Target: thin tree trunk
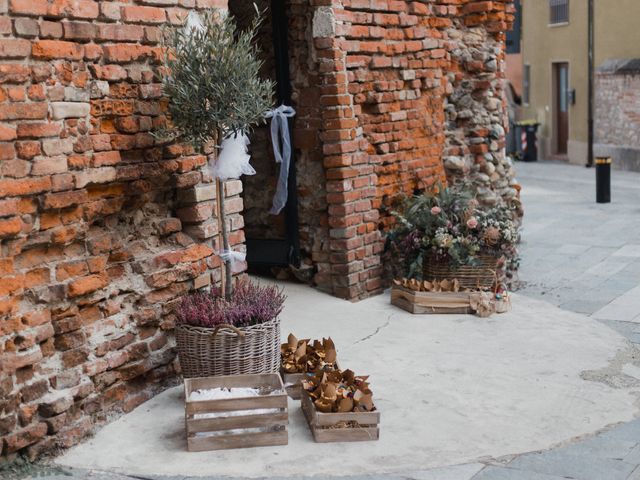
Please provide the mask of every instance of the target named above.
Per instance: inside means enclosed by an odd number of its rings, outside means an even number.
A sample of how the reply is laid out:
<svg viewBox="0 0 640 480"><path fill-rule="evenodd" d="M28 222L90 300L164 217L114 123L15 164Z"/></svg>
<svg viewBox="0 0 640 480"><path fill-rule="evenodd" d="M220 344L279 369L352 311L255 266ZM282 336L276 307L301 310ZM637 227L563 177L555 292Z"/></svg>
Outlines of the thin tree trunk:
<svg viewBox="0 0 640 480"><path fill-rule="evenodd" d="M218 194L217 197L219 206L220 230L222 241L222 248L224 252L230 252L225 212L225 199L224 182L219 179L216 179L216 186ZM233 292L233 276L231 260L228 258L224 260L224 293L227 300L231 299Z"/></svg>

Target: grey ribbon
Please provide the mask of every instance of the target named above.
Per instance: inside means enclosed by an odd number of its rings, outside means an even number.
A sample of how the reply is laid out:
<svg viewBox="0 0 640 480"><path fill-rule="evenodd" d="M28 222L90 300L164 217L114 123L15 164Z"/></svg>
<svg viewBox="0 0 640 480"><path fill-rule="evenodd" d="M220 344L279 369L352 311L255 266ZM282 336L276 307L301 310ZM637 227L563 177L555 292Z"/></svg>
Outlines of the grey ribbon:
<svg viewBox="0 0 640 480"><path fill-rule="evenodd" d="M276 192L273 199L272 207L268 213L275 215L279 214L286 204L288 195L288 180L292 149L290 141L288 122L288 118L294 117L296 112L291 106L282 105L264 114L266 118L271 118L271 135L274 155L276 162L281 164Z"/></svg>

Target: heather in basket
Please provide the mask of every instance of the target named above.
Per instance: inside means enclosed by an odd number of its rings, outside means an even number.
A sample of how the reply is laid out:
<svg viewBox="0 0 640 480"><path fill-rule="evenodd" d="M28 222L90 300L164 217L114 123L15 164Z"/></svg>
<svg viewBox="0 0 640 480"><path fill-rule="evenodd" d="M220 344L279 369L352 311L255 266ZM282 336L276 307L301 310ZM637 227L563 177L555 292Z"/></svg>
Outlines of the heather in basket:
<svg viewBox="0 0 640 480"><path fill-rule="evenodd" d="M489 256L496 259L494 270L498 269L506 261L515 261L517 257L516 245L519 238L518 225L514 220L515 216L512 208L505 205L498 205L491 208L483 208L474 197L469 186L465 183L447 188L438 186L431 192L404 199L393 213L397 222L388 235L389 248L396 260L397 274L402 277L431 280L427 266L437 264L452 268L451 281L460 267L479 265L482 258Z"/></svg>
<svg viewBox="0 0 640 480"><path fill-rule="evenodd" d="M182 298L177 310L177 323L191 326L212 328L225 324L237 327L246 327L270 321L278 317L282 310L285 297L282 291L278 287L269 285L265 286L246 280L237 283L231 299L227 299L221 296L219 290L214 288L209 292L196 292Z"/></svg>

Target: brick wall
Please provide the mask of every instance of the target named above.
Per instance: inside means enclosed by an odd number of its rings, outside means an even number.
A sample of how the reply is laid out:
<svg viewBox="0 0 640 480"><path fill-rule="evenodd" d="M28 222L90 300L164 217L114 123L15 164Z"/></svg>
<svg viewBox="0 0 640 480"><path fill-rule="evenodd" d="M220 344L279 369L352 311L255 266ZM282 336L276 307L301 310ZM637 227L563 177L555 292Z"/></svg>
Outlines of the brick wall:
<svg viewBox="0 0 640 480"><path fill-rule="evenodd" d="M595 126L595 155L609 156L613 157L613 168L636 171L640 171L640 59L630 59L628 60L607 60L598 71L596 77Z"/></svg>
<svg viewBox="0 0 640 480"><path fill-rule="evenodd" d="M165 106L157 74L162 61L157 42L162 23L176 24L191 8L224 7L226 0L142 0L132 3L84 0L0 0L0 57L0 273L0 455L24 451L30 455L73 444L112 412L135 408L176 374L172 309L180 295L219 280L219 261L213 254L217 229L215 188L205 168L206 158L181 145L161 143L150 132L163 123ZM504 72L504 33L512 19L510 0L288 0L293 104L297 111L294 134L297 160L301 247L307 263L314 265L316 286L343 298L356 299L380 292L384 285L381 256L389 206L396 193L425 189L438 180L471 180L485 204L514 199L513 172L503 153L505 110L501 95ZM227 183L226 191L232 244L243 249L242 182ZM266 132L262 132L256 166L268 163Z"/></svg>
<svg viewBox="0 0 640 480"><path fill-rule="evenodd" d="M470 178L477 187L481 200L488 204L515 197L516 192L511 185L513 174L503 152L505 116L502 89L504 74L504 34L513 20L513 6L509 0L486 1L460 0L397 1L389 0L314 0L315 10L312 29L320 75L323 129L322 135L328 206L329 248L329 265L320 270L315 280L320 287L340 297L359 298L381 291L384 284L380 254L383 248L384 227L390 223L385 209L395 195L424 189L446 175L452 181Z"/></svg>
<svg viewBox="0 0 640 480"><path fill-rule="evenodd" d="M128 411L150 397L175 371L171 308L178 297L194 287L206 286L219 278L217 258L213 256L210 239L216 234L215 189L203 168L206 158L178 145L164 145L149 132L163 121L164 106L156 68L160 67L159 28L166 23L174 24L192 8L223 7L227 0L144 0L132 2L77 0L4 0L0 4L0 272L0 454L5 456L20 451L33 455L75 443L114 410ZM241 182L226 184L233 244L242 244Z"/></svg>

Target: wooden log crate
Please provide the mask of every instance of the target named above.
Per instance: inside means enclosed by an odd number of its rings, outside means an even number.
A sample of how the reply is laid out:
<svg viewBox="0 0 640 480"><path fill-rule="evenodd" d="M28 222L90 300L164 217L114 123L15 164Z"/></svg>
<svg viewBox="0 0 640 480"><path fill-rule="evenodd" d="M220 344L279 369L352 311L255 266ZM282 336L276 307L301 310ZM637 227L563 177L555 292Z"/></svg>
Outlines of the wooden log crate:
<svg viewBox="0 0 640 480"><path fill-rule="evenodd" d="M288 445L288 411L287 396L280 376L276 373L271 374L240 375L185 379L186 427L188 451L203 451L263 446ZM252 388L263 389L267 392L280 392L256 396L194 401L190 400L191 393L196 390L217 388Z"/></svg>
<svg viewBox="0 0 640 480"><path fill-rule="evenodd" d="M317 443L340 442L373 441L379 439L380 411L366 412L328 413L318 412L310 396L306 390L302 389L301 405L314 439Z"/></svg>
<svg viewBox="0 0 640 480"><path fill-rule="evenodd" d="M422 292L414 291L398 285L394 285L391 290L391 303L396 306L414 314L426 314L430 313L437 314L443 313L448 314L462 314L473 313L471 306L471 292Z"/></svg>

